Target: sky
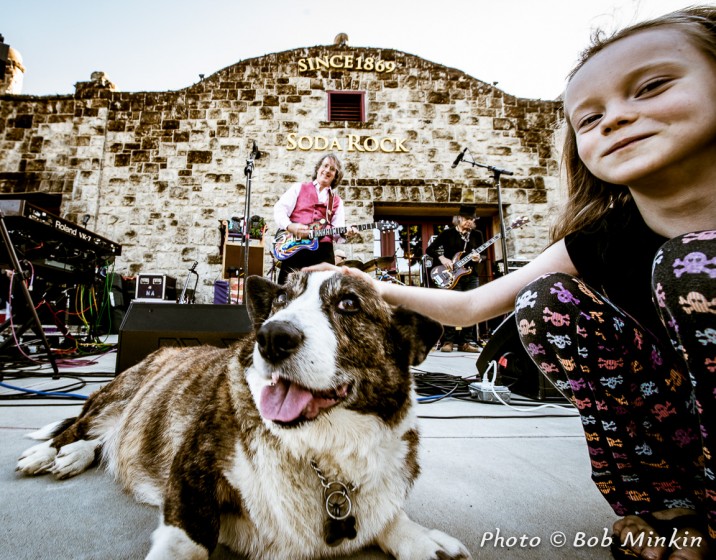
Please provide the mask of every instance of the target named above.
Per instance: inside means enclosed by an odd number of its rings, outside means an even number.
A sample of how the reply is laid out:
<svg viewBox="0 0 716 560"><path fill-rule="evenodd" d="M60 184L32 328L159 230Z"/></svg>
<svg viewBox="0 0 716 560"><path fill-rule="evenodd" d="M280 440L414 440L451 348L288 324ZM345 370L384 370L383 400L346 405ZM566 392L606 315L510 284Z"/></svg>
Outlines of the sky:
<svg viewBox="0 0 716 560"><path fill-rule="evenodd" d="M684 0L252 0L0 0L0 33L8 44L20 53L25 69L22 93L30 95L73 94L75 82L89 81L92 71L103 71L120 92L180 90L226 67L246 59L297 48L332 44L337 33L347 33L350 46L396 49L460 71L518 97L538 99L555 99L562 93L566 76L595 29L611 30L694 3Z"/></svg>

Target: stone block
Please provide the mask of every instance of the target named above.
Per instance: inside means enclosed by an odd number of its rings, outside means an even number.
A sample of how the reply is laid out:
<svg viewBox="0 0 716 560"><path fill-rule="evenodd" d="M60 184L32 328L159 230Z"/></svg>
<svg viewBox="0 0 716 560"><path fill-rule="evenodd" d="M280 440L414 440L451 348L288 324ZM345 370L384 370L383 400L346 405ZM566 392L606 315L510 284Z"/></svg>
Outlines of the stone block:
<svg viewBox="0 0 716 560"><path fill-rule="evenodd" d="M427 99L427 103L438 104L446 104L450 102L450 96L449 92L443 91L434 91L428 92Z"/></svg>
<svg viewBox="0 0 716 560"><path fill-rule="evenodd" d="M187 155L187 162L192 164L196 163L203 164L211 163L213 158L213 153L210 151L190 150Z"/></svg>
<svg viewBox="0 0 716 560"><path fill-rule="evenodd" d="M27 129L32 128L33 124L33 114L19 114L14 120L13 127L18 128Z"/></svg>
<svg viewBox="0 0 716 560"><path fill-rule="evenodd" d="M136 150L131 153L131 163L135 164L138 163L143 163L148 162L150 158L148 150Z"/></svg>
<svg viewBox="0 0 716 560"><path fill-rule="evenodd" d="M130 161L130 157L131 157L129 153L119 153L114 155L114 165L117 167L125 167L129 165Z"/></svg>

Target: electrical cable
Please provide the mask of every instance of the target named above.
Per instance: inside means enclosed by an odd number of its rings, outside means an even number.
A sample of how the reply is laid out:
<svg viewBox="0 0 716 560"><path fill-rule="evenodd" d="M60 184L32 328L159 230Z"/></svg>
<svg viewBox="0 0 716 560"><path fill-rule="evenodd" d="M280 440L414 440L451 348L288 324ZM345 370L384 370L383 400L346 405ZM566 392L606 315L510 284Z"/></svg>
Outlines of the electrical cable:
<svg viewBox="0 0 716 560"><path fill-rule="evenodd" d="M568 414L530 414L508 415L463 415L437 416L418 414L418 418L426 419L445 420L476 419L496 420L505 419L543 418L572 418L576 415ZM583 438L583 436L543 436L548 438L557 437L576 437ZM542 436L533 436L537 438Z"/></svg>
<svg viewBox="0 0 716 560"><path fill-rule="evenodd" d="M112 380L116 377L116 373L113 371L107 371L105 372L77 372L73 375L62 375L62 377L77 378L75 379L82 380L85 384L107 382ZM59 378L52 372L42 372L27 374L15 371L11 373L4 373L2 378L13 380L24 380L29 378L50 379L56 380Z"/></svg>
<svg viewBox="0 0 716 560"><path fill-rule="evenodd" d="M547 408L553 408L567 410L574 407L566 407L562 405L550 404L544 404L528 409L522 409L515 407L504 401L497 391L495 389L495 382L497 374L497 362L493 359L489 364L483 376L483 382L488 383L488 386L495 397L500 403L509 408L518 412L533 412L531 411ZM579 412L574 410L572 414L567 416L579 416ZM490 370L492 370L492 377L487 381L487 377Z"/></svg>
<svg viewBox="0 0 716 560"><path fill-rule="evenodd" d="M32 358L24 352L21 348L13 318L12 303L11 305L12 300L13 282L16 272L11 270L9 278L8 310L10 323L9 324L11 333L17 349L25 358L34 363L39 363L38 361ZM21 278L21 282L25 282L25 280Z"/></svg>
<svg viewBox="0 0 716 560"><path fill-rule="evenodd" d="M88 396L79 394L63 392L58 392L52 391L48 392L19 387L0 382L0 386L23 393L27 393L45 397L58 397L87 400ZM0 398L5 398L9 396L4 395Z"/></svg>
<svg viewBox="0 0 716 560"><path fill-rule="evenodd" d="M53 406L61 407L76 406L80 406L83 401L75 402L44 402L40 404L32 402L31 403L25 402L4 402L0 401L0 408L25 407L36 407L40 406L44 407ZM31 397L34 398L44 398L42 397ZM55 397L47 397L48 399ZM63 400L62 398L57 400Z"/></svg>
<svg viewBox="0 0 716 560"><path fill-rule="evenodd" d="M417 400L420 403L427 403L436 402L443 399L450 397L457 390L459 386L457 383L454 388L446 393L441 395L426 396L422 397L418 397Z"/></svg>
<svg viewBox="0 0 716 560"><path fill-rule="evenodd" d="M412 369L416 387L416 393L419 395L418 402L425 403L436 402L445 398L450 397L463 400L471 400L470 393L468 387L469 382L475 378L473 376L465 378L449 374L423 371L425 370Z"/></svg>
<svg viewBox="0 0 716 560"><path fill-rule="evenodd" d="M62 357L56 358L56 363L63 368L73 368L86 367L98 364L103 357L116 351L118 344L98 343L78 343L75 348L63 349L52 348L53 354ZM6 375L19 372L28 373L40 372L43 367L49 365L48 357L31 358L31 364L16 356L6 355L0 357L0 374ZM23 346L32 346L36 341L24 341ZM20 355L25 356L25 352L20 351ZM94 356L94 359L86 359Z"/></svg>
<svg viewBox="0 0 716 560"><path fill-rule="evenodd" d="M411 368L415 381L418 404L430 404L449 397L474 402L474 399L469 389L469 384L480 379L478 375L462 377L444 373L431 372L415 368ZM517 408L504 401L494 389L497 369L497 363L492 360L481 380L489 386L500 404L520 413L520 415L502 415L496 416L482 415L450 416L434 416L418 414L418 418L433 419L470 419L487 418L491 419L504 418L523 418L527 417L542 418L554 417L561 418L578 416L572 405L563 405L547 403L533 404L528 400L523 400L518 403L530 408L525 409ZM550 408L564 411L567 413L547 414L529 414L535 411ZM489 369L493 370L492 378L487 380Z"/></svg>

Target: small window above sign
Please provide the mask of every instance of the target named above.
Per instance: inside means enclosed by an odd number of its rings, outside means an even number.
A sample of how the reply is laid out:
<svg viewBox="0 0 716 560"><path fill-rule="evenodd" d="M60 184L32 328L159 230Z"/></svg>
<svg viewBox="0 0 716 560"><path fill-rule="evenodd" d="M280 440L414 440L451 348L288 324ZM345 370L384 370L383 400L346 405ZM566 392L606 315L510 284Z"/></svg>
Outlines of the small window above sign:
<svg viewBox="0 0 716 560"><path fill-rule="evenodd" d="M365 117L364 98L365 92L345 91L328 91L328 121L350 121L365 122Z"/></svg>

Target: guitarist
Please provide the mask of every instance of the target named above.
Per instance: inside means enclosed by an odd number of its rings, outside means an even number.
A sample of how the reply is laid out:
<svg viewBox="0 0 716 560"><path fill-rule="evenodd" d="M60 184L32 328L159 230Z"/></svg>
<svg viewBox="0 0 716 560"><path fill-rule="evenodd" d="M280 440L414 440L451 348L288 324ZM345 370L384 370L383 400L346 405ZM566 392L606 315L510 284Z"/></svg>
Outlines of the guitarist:
<svg viewBox="0 0 716 560"><path fill-rule="evenodd" d="M343 166L336 155L331 153L323 156L316 164L311 181L293 184L281 197L274 206L274 218L278 227L286 230L297 238L308 238L311 224L325 219L325 227L345 227L345 213L342 199L333 191L343 178ZM317 251L306 250L298 251L282 262L278 280L278 284L283 284L290 272L323 262L334 263L334 254L333 241L346 242L340 236L330 237L320 238ZM353 230L347 230L346 239L352 239L359 234Z"/></svg>
<svg viewBox="0 0 716 560"><path fill-rule="evenodd" d="M481 232L475 229L475 208L468 206L461 206L458 215L453 216L453 228L447 228L427 247L426 252L433 260L437 260L448 269L452 270L455 258L480 246L484 240ZM466 327L459 330L450 326L445 325L441 352L452 352L456 347L459 351L475 353L479 351L477 347L468 342L467 338L472 328ZM478 255L465 267L471 267L471 272L461 277L452 289L456 291L467 291L478 287L479 283L477 272L477 265L482 258ZM452 261L447 255L453 256Z"/></svg>

